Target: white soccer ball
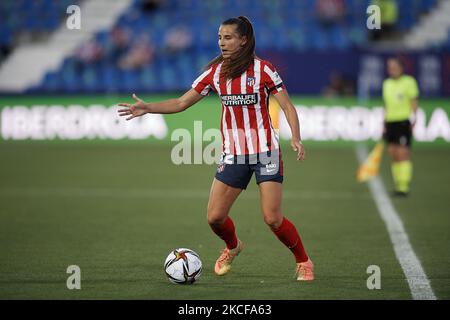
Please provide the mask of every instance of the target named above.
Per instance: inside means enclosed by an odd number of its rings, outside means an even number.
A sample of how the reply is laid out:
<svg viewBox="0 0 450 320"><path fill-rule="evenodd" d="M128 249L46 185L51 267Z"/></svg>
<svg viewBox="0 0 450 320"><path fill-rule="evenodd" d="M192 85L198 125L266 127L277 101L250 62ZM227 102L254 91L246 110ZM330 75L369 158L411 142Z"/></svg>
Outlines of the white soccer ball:
<svg viewBox="0 0 450 320"><path fill-rule="evenodd" d="M164 266L165 272L170 282L178 284L192 284L199 279L202 271L202 263L198 254L192 250L185 248L178 248L169 253L165 261Z"/></svg>

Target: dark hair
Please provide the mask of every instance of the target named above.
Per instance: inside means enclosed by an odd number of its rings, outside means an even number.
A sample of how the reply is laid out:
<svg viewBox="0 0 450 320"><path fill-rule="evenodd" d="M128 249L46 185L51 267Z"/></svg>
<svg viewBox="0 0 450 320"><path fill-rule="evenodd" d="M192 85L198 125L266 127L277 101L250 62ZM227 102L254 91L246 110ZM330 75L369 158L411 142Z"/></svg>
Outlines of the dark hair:
<svg viewBox="0 0 450 320"><path fill-rule="evenodd" d="M229 79L234 79L244 73L253 61L255 57L255 49L256 43L252 24L248 18L244 16L241 16L225 20L221 25L236 25L236 31L241 37L245 36L247 40L243 48L236 53L231 59L222 65L220 77L223 77ZM216 57L207 64L204 69L207 70L213 65L224 61L222 54Z"/></svg>
<svg viewBox="0 0 450 320"><path fill-rule="evenodd" d="M402 69L403 70L405 69L405 65L404 61L402 57L398 55L394 56L390 56L387 60L387 61L392 60L394 60Z"/></svg>

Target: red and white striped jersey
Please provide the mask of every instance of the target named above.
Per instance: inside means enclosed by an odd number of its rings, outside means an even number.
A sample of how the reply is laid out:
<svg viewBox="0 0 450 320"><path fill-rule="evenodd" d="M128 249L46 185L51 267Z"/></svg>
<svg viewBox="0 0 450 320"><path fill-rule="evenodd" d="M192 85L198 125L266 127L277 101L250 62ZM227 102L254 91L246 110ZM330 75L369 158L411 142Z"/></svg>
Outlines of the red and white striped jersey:
<svg viewBox="0 0 450 320"><path fill-rule="evenodd" d="M225 154L241 155L255 154L280 148L278 138L272 125L269 113L269 97L270 93L274 94L285 89L281 79L274 67L267 61L256 58L249 67L241 76L231 80L227 80L219 77L222 63L215 64L196 79L192 84L192 88L202 95L207 96L212 89L219 95L222 105L221 130L223 143L222 150Z"/></svg>

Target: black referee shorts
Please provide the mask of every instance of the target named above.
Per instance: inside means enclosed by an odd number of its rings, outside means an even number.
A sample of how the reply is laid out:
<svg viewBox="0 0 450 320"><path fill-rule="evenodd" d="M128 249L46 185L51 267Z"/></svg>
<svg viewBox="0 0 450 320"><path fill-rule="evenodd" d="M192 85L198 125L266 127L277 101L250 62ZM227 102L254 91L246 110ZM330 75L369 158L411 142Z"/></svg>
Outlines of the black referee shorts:
<svg viewBox="0 0 450 320"><path fill-rule="evenodd" d="M412 128L411 124L409 120L403 120L405 121L385 122L385 132L383 138L388 144L396 144L409 147L411 146L412 138Z"/></svg>

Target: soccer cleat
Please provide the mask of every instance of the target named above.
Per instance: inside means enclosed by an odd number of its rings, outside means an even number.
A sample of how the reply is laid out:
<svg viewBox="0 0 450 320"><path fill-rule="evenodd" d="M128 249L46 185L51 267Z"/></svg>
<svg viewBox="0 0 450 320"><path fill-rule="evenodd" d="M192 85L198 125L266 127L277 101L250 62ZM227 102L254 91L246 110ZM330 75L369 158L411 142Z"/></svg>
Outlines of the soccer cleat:
<svg viewBox="0 0 450 320"><path fill-rule="evenodd" d="M392 194L393 197L401 198L405 198L408 197L408 192L406 192L395 190Z"/></svg>
<svg viewBox="0 0 450 320"><path fill-rule="evenodd" d="M313 273L314 266L313 262L308 258L307 262L297 263L297 266L295 276L296 276L298 281L310 281L314 280L314 271Z"/></svg>
<svg viewBox="0 0 450 320"><path fill-rule="evenodd" d="M236 256L242 251L243 247L243 243L239 240L238 239L238 244L236 248L232 249L228 249L228 248L223 249L221 254L217 261L216 261L214 270L216 274L220 276L224 275L228 272L229 272L231 268L231 264Z"/></svg>

